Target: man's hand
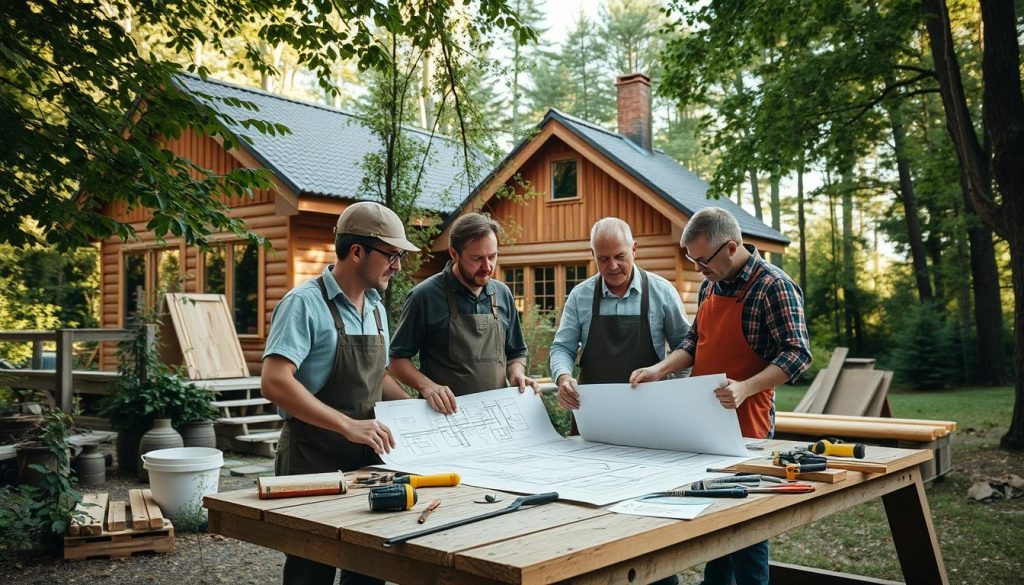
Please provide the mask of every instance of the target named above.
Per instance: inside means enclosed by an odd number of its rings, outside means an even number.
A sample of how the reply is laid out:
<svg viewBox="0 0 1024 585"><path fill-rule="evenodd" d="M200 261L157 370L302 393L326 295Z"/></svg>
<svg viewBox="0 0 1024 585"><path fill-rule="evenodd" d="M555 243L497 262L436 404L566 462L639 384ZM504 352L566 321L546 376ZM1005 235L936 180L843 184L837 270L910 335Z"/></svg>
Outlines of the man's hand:
<svg viewBox="0 0 1024 585"><path fill-rule="evenodd" d="M540 394L540 388L537 382L533 379L525 374L523 368L519 367L514 369L509 381L512 385L517 386L520 393L524 393L526 386L530 386L533 389L535 394Z"/></svg>
<svg viewBox="0 0 1024 585"><path fill-rule="evenodd" d="M389 453L396 445L393 435L387 426L373 419L364 420L346 419L340 432L345 438L354 443L368 445L379 455Z"/></svg>
<svg viewBox="0 0 1024 585"><path fill-rule="evenodd" d="M715 395L724 408L731 409L737 409L750 394L749 386L746 381L738 381L727 378L726 385L715 390Z"/></svg>
<svg viewBox="0 0 1024 585"><path fill-rule="evenodd" d="M634 370L631 374L629 380L630 386L634 388L641 383L661 380L664 376L659 367L656 365Z"/></svg>
<svg viewBox="0 0 1024 585"><path fill-rule="evenodd" d="M419 391L421 396L425 400L432 409L443 414L454 414L457 410L455 396L448 386L443 386L432 384Z"/></svg>
<svg viewBox="0 0 1024 585"><path fill-rule="evenodd" d="M568 374L563 374L558 377L557 383L558 385L558 396L560 405L564 408L571 410L578 409L580 405L578 389L577 388L577 381Z"/></svg>

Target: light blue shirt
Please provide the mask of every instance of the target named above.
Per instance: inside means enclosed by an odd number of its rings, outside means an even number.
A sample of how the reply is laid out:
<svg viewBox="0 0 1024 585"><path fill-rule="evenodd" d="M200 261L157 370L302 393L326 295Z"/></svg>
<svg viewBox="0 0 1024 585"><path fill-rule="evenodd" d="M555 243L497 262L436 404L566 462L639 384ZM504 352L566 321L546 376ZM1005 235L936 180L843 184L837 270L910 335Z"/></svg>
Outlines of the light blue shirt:
<svg viewBox="0 0 1024 585"><path fill-rule="evenodd" d="M311 279L288 292L275 308L263 358L273 355L283 357L297 366L296 379L312 393L317 394L326 384L333 367L338 337L329 308L324 301L316 279ZM362 315L341 289L331 271L334 266L327 266L322 273L328 296L337 304L347 335L377 335L377 330L374 309L379 307L382 324L386 356L390 340L387 315L378 290L366 290Z"/></svg>
<svg viewBox="0 0 1024 585"><path fill-rule="evenodd" d="M586 347L592 316L594 288L599 282L602 289L600 308L601 315L639 315L642 295L640 273L634 269L630 285L625 294L619 297L611 293L600 274L591 277L572 289L566 301L550 352L550 364L552 379L556 381L562 373L572 374L578 352ZM678 293L672 284L660 276L647 271L650 294L649 319L653 346L660 359L664 359L666 344L674 350L681 347L691 324L687 319Z"/></svg>

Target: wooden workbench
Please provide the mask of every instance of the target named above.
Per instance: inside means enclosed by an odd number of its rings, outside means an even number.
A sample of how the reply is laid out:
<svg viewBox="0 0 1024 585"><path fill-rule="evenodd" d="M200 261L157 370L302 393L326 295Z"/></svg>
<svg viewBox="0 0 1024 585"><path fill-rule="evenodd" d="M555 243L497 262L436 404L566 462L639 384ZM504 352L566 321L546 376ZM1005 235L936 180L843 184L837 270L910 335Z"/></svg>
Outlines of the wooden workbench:
<svg viewBox="0 0 1024 585"><path fill-rule="evenodd" d="M420 502L409 512L370 513L365 489L351 490L349 494L259 501L255 488L207 496L211 532L404 584L441 583L647 583L879 497L883 500L899 561L908 584L948 584L918 466L931 457L930 452L870 446L868 459L888 465L887 473L871 475L848 471L844 482L816 484L816 492L799 495L752 495L746 499L721 499L692 522L614 514L603 509L566 502L558 502L516 512L386 548L381 543L386 538L490 511L507 505L517 496L508 494L497 504L473 503L492 491L468 486L419 489ZM823 571L786 565L772 565L772 583L884 583ZM443 502L423 526L416 523L421 509L435 497ZM779 441L767 444L768 451L797 444Z"/></svg>

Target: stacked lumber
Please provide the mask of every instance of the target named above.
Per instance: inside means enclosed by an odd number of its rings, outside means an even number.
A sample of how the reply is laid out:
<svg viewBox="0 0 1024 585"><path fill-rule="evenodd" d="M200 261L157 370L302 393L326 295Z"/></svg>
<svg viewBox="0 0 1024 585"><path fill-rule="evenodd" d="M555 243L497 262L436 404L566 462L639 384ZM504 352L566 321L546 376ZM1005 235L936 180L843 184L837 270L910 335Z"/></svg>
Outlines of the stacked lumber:
<svg viewBox="0 0 1024 585"><path fill-rule="evenodd" d="M926 443L945 437L956 430L957 423L952 421L943 421L836 415L812 414L792 412L777 412L776 417L776 431L780 433L804 435L815 437L853 437L865 439L882 439Z"/></svg>
<svg viewBox="0 0 1024 585"><path fill-rule="evenodd" d="M874 369L875 360L868 358L847 358L848 348L837 347L831 357L828 367L820 370L794 412L801 413L865 416L874 417L892 415L887 398L888 391L893 378L893 372Z"/></svg>
<svg viewBox="0 0 1024 585"><path fill-rule="evenodd" d="M110 558L126 557L136 552L153 552L162 553L174 551L174 525L163 516L149 489L134 489L129 491L129 502L119 501L109 501L108 493L85 494L82 501L76 509L76 518L72 523L64 540L64 560L72 560L101 557Z"/></svg>

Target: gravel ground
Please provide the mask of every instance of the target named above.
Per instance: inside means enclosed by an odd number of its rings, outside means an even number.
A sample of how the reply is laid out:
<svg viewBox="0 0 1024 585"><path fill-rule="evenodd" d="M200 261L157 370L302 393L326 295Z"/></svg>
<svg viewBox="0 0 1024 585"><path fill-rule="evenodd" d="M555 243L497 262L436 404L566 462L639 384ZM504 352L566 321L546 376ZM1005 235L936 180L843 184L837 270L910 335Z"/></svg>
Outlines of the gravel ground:
<svg viewBox="0 0 1024 585"><path fill-rule="evenodd" d="M121 585L153 583L176 583L192 585L208 585L226 583L238 585L279 583L284 557L281 553L255 545L206 533L183 532L176 529L174 553L136 553L128 558L111 560L107 559L64 561L49 555L23 555L13 561L0 562L0 584L102 584ZM254 476L238 477L229 475L227 465L262 465L272 471L273 462L271 458L226 454L226 467L222 469L219 490L230 491L253 486ZM84 490L109 492L111 500L128 500L128 489L149 487L135 479L117 476L108 468L107 482L103 487Z"/></svg>

